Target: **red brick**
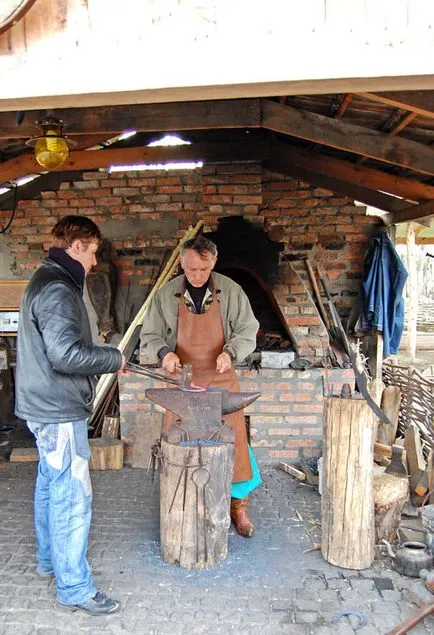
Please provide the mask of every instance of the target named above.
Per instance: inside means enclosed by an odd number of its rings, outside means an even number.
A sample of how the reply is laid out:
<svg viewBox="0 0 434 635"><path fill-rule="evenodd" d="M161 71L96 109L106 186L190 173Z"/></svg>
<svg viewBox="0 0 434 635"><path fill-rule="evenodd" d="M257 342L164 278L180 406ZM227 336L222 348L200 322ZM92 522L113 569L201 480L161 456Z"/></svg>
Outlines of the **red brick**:
<svg viewBox="0 0 434 635"><path fill-rule="evenodd" d="M317 404L310 404L306 405L302 404L294 404L292 408L294 412L307 413L322 413L323 411L323 405Z"/></svg>
<svg viewBox="0 0 434 635"><path fill-rule="evenodd" d="M289 458L295 458L298 456L298 452L294 450L270 450L269 454L270 458L282 458L280 459Z"/></svg>

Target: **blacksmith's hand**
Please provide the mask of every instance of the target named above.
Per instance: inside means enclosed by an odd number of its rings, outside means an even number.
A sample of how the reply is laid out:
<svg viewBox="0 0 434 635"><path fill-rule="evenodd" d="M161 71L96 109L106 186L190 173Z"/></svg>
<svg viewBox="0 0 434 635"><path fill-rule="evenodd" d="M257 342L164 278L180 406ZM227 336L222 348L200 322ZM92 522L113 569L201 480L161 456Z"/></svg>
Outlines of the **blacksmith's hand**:
<svg viewBox="0 0 434 635"><path fill-rule="evenodd" d="M222 374L230 369L232 365L232 361L230 356L227 352L223 352L217 357L216 364L216 369L218 373Z"/></svg>
<svg viewBox="0 0 434 635"><path fill-rule="evenodd" d="M179 358L174 352L168 352L164 357L162 361L162 368L166 371L170 373L175 373L176 369L181 367L181 363Z"/></svg>

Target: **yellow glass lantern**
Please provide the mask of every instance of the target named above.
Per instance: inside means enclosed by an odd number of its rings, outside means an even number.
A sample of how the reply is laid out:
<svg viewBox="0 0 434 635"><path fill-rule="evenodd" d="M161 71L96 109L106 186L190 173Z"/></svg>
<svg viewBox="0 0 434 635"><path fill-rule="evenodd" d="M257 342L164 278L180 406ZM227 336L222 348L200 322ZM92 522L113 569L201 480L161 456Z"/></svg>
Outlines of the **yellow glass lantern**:
<svg viewBox="0 0 434 635"><path fill-rule="evenodd" d="M64 164L69 155L69 147L76 144L63 135L63 122L49 115L46 120L37 123L41 131L41 135L33 138L26 142L27 145L34 146L35 152L35 158L39 165L47 170L53 170Z"/></svg>

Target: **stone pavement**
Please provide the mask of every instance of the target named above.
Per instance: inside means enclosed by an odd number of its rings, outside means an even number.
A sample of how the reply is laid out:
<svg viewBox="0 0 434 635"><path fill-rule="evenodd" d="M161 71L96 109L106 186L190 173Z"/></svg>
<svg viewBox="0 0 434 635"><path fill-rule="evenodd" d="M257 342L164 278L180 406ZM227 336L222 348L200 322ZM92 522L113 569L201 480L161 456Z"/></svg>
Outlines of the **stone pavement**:
<svg viewBox="0 0 434 635"><path fill-rule="evenodd" d="M187 570L164 563L159 552L159 511L158 474L153 484L145 470L126 468L120 471L93 472L94 512L89 557L98 585L122 602L122 611L116 615L98 618L56 607L54 582L40 580L35 575L32 501L36 464L3 464L0 469L0 633L7 635L57 635L81 633L115 635L227 635L271 635L282 633L293 635L337 635L357 632L361 635L385 634L418 607L410 601L409 591L415 582L396 573L389 558L380 553L372 568L360 572L333 567L323 559L320 551L306 551L319 541L320 498L316 489L299 482L275 467L262 467L264 483L251 497L251 510L258 530L252 539L241 538L231 529L229 539L229 556L222 564L207 570ZM411 631L411 635L434 633L434 619L428 617ZM355 615L345 616L334 622L341 611L359 612L368 622L360 628L360 618Z"/></svg>

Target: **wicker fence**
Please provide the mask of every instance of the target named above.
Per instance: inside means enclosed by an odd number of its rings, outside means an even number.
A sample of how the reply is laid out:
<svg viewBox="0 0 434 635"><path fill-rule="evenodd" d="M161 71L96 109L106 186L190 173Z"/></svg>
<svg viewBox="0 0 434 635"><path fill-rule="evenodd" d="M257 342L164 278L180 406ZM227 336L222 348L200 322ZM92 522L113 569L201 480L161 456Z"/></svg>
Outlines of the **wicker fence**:
<svg viewBox="0 0 434 635"><path fill-rule="evenodd" d="M416 424L420 432L424 447L426 453L430 447L434 447L434 381L428 379L423 376L414 368L385 363L383 366L383 380L386 385L395 385L400 387L402 396L401 404L398 423L398 434L403 435L406 428L412 423Z"/></svg>

